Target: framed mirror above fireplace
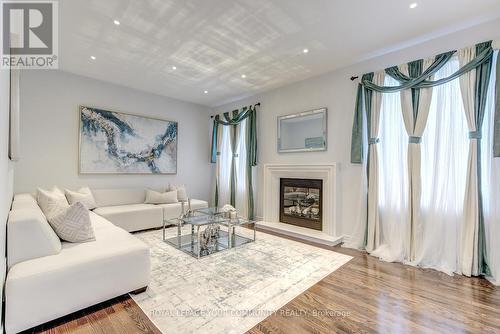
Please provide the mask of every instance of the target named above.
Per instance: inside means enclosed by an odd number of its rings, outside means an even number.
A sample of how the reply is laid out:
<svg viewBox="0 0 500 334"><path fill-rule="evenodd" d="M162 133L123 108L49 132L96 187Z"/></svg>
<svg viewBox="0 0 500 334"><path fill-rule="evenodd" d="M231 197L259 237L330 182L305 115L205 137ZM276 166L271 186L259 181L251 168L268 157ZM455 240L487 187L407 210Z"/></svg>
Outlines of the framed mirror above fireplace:
<svg viewBox="0 0 500 334"><path fill-rule="evenodd" d="M327 107L294 114L286 115L278 117L277 141L278 151L280 153L302 152L319 151L325 151L327 148Z"/></svg>
<svg viewBox="0 0 500 334"><path fill-rule="evenodd" d="M323 181L319 179L307 179L285 178L280 178L280 222L321 231L322 229L322 205Z"/></svg>

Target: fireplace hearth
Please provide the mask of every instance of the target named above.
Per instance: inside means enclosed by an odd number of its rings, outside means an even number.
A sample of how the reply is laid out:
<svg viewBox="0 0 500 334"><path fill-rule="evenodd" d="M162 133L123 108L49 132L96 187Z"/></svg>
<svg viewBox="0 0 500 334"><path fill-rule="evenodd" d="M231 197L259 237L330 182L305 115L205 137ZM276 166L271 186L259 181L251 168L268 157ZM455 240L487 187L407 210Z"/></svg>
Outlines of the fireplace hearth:
<svg viewBox="0 0 500 334"><path fill-rule="evenodd" d="M280 178L280 222L308 228L322 231L322 180L312 179Z"/></svg>

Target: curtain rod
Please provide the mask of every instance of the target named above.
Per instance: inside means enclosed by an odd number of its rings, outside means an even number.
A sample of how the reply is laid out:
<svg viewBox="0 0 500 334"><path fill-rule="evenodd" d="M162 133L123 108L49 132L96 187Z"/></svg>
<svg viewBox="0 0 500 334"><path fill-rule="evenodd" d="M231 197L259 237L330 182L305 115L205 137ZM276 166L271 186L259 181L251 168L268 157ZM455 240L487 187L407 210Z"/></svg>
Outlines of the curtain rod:
<svg viewBox="0 0 500 334"><path fill-rule="evenodd" d="M255 104L254 107L254 108L261 105L260 102L259 102ZM210 118L216 117L215 116L215 115L211 115Z"/></svg>

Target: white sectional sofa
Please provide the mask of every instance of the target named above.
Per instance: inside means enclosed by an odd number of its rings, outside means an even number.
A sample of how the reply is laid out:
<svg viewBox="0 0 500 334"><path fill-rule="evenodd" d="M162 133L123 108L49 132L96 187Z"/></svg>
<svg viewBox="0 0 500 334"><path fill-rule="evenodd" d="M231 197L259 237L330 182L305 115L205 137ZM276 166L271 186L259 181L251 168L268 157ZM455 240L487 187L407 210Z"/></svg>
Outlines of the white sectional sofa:
<svg viewBox="0 0 500 334"><path fill-rule="evenodd" d="M90 215L96 240L84 243L75 243L61 242L46 220L35 199L31 194L15 195L7 226L7 255L8 271L5 286L5 330L7 334L19 332L126 293L146 288L150 280L150 251L146 245L127 231L135 231L162 226L163 219L177 217L181 211L181 203L160 205L144 204L145 190L138 189L109 190L92 190L98 206ZM208 206L207 202L192 200L192 208L199 208Z"/></svg>
<svg viewBox="0 0 500 334"><path fill-rule="evenodd" d="M91 189L96 201L97 207L94 212L127 231L131 232L160 227L162 226L164 220L166 220L178 217L182 211L182 202L167 204L144 204L146 197L146 189ZM205 208L209 205L206 201L191 199L191 209ZM185 203L186 209L188 205Z"/></svg>

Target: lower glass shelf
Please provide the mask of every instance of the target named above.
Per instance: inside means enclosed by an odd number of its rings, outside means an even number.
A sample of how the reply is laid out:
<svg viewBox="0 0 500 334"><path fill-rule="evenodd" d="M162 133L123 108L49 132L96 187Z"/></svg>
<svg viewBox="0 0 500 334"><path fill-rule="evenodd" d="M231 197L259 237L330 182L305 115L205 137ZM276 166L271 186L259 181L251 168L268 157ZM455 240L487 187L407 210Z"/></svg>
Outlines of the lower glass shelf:
<svg viewBox="0 0 500 334"><path fill-rule="evenodd" d="M239 235L236 233L229 235L227 231L221 230L219 232L219 236L213 246L207 249L202 249L199 254L200 258L208 255L212 254L231 248L237 247L254 241L253 239ZM186 234L165 239L165 242L173 246L194 257L198 258L198 242L196 233L192 234ZM229 236L231 237L231 240L228 240Z"/></svg>

